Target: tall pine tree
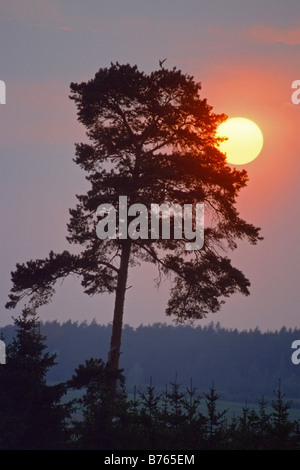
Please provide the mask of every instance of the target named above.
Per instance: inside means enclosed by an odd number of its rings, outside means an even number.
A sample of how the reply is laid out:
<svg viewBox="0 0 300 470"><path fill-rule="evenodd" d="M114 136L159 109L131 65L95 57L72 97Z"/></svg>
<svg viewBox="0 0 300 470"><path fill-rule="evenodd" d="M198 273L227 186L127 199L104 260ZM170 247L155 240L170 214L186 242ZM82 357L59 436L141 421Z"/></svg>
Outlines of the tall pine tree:
<svg viewBox="0 0 300 470"><path fill-rule="evenodd" d="M157 266L160 274L170 275L173 283L166 312L181 322L205 317L208 313L218 311L225 298L238 291L248 296L250 283L241 271L233 266L230 259L224 254L224 249L236 249L238 240L245 239L255 245L260 238L259 229L243 220L235 207L237 196L247 182L247 172L229 168L225 156L218 150L217 127L227 117L212 113L212 108L200 95L201 85L191 77L176 69L169 70L162 67L148 75L139 71L137 67L115 63L108 68L100 69L90 81L71 85L71 98L77 106L79 121L86 127L89 143L77 143L75 162L86 172L91 188L86 194L79 195L77 207L71 210L68 241L83 248L79 255L65 251L57 255L51 251L48 258L20 264L12 275L13 287L7 307L12 308L28 294L33 305L38 306L49 301L57 280L73 273L81 276L83 289L89 296L105 292L114 293L115 298L112 333L108 361L109 367L118 371L125 299L129 268L140 262L151 262ZM205 227L204 246L194 245L195 250L190 250L191 234L196 228L195 215L191 217L182 212L183 221L180 237L171 222L171 236L163 236L156 225L141 236L142 226L150 217L152 203L160 206L164 205L182 208L188 203L190 208L201 202L205 208ZM119 214L123 224L116 225L116 232L99 238L97 228L104 215L100 206L105 207L110 215ZM141 204L146 208L146 213L137 215ZM122 209L119 196L127 196ZM158 223L162 222L162 211L158 211ZM187 223L188 233L183 227ZM114 380L112 390L117 386Z"/></svg>

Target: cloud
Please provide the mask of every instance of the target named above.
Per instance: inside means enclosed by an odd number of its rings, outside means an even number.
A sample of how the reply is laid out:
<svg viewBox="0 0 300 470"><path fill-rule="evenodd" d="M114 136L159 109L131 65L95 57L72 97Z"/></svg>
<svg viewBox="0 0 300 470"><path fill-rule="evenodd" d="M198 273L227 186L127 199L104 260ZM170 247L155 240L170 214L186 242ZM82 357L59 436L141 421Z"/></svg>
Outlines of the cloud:
<svg viewBox="0 0 300 470"><path fill-rule="evenodd" d="M70 31L72 30L66 24L68 19L65 16L57 4L48 0L26 0L26 2L19 0L11 0L9 1L3 1L0 7L1 21L5 20L14 21L25 25L28 27L33 27L41 29L46 29Z"/></svg>
<svg viewBox="0 0 300 470"><path fill-rule="evenodd" d="M270 44L282 43L288 45L300 45L300 28L296 28L292 29L290 28L282 29L278 29L261 25L259 25L251 28L249 32L250 36L260 41L265 43Z"/></svg>
<svg viewBox="0 0 300 470"><path fill-rule="evenodd" d="M69 32L106 33L110 33L113 31L117 34L121 31L128 31L131 35L133 30L143 32L146 28L150 29L149 21L145 16L137 14L129 14L120 12L113 17L100 15L101 17L90 16L87 11L87 15L76 15L76 3L71 14L65 13L59 5L55 1L45 0L14 0L2 0L0 7L0 20L4 21L7 20L17 22L30 27L49 30L57 30Z"/></svg>
<svg viewBox="0 0 300 470"><path fill-rule="evenodd" d="M61 12L57 4L48 0L26 0L26 2L19 0L10 0L1 2L0 12L5 14L8 18L13 19L24 22L31 21L39 23L43 20L56 20L61 17Z"/></svg>

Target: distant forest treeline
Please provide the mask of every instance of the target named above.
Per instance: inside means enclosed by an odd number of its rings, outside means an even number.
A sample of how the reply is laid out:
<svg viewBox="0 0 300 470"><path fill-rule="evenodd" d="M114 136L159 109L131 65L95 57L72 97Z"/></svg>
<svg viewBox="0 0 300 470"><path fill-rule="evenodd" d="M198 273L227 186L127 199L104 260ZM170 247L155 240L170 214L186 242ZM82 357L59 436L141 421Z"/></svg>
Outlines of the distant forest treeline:
<svg viewBox="0 0 300 470"><path fill-rule="evenodd" d="M126 387L129 394L135 385L138 390L144 390L149 383L150 378L157 389L164 389L167 381L173 381L176 373L178 383L187 384L192 377L194 385L201 391L207 389L213 381L223 400L256 402L261 396L270 397L280 378L285 392L289 398L300 398L300 365L294 365L291 360L292 353L291 344L296 339L300 339L300 330L288 330L284 328L277 332L269 332L263 333L258 330L242 331L224 329L217 324L204 327L178 326L169 326L162 324L155 324L151 326L141 326L136 329L129 326L124 327L122 346L121 364L126 378ZM49 382L60 382L70 379L76 367L92 356L106 360L111 327L97 324L96 322L79 324L71 321L61 324L55 321L41 324L41 333L46 336L49 351L57 353L57 365L50 370L48 376ZM14 326L0 328L8 345L14 335Z"/></svg>

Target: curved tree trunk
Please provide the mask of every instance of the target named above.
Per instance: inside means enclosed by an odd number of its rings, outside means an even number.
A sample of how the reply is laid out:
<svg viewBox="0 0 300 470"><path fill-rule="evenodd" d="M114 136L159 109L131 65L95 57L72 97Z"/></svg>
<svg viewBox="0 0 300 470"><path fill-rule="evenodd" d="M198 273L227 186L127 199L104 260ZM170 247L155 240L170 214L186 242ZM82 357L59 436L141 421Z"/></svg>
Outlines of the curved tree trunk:
<svg viewBox="0 0 300 470"><path fill-rule="evenodd" d="M122 245L120 265L119 270L116 290L112 330L110 347L107 364L112 373L112 378L110 384L113 397L115 395L117 380L117 375L116 373L119 367L119 363L121 343L125 297L128 274L128 270L130 254L131 244L130 240L125 240Z"/></svg>

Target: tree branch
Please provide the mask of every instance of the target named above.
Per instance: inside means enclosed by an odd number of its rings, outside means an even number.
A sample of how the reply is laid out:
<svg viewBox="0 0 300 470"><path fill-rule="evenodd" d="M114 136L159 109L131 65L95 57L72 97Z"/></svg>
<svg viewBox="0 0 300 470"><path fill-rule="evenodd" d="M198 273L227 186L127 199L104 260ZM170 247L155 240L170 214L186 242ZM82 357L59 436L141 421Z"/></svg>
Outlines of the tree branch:
<svg viewBox="0 0 300 470"><path fill-rule="evenodd" d="M147 252L156 262L162 266L167 270L170 270L177 274L177 275L183 279L185 279L185 277L179 272L170 266L168 265L163 261L154 253L151 252L145 245L141 244L142 245L137 245L141 248Z"/></svg>
<svg viewBox="0 0 300 470"><path fill-rule="evenodd" d="M115 108L115 109L121 118L128 132L133 139L135 139L135 135L128 123L126 117L124 113L120 107L115 101L116 100L112 100L112 103Z"/></svg>

